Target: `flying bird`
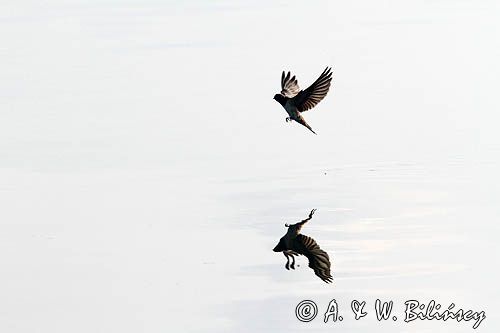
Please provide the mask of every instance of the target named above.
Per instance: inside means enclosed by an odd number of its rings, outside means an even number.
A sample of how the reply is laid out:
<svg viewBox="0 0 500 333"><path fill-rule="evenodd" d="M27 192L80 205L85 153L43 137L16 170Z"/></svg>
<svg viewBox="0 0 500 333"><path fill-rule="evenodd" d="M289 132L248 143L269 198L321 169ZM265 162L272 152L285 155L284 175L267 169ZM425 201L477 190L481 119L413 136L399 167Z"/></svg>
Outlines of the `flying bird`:
<svg viewBox="0 0 500 333"><path fill-rule="evenodd" d="M316 209L313 209L305 220L292 225L284 224L288 229L287 233L281 238L279 242L273 250L275 252L283 252L287 260L285 267L288 271L290 268L295 269L295 256L302 255L307 256L309 263L309 267L312 268L317 276L327 283L333 282L333 278L330 271L331 265L328 254L320 248L314 239L300 233L301 229L305 223L311 219ZM290 266L290 258L293 260Z"/></svg>
<svg viewBox="0 0 500 333"><path fill-rule="evenodd" d="M309 126L302 116L301 113L313 108L315 106L326 96L329 90L332 78L331 68L327 67L315 82L305 90L301 90L299 87L298 82L295 76L291 77L290 71L285 76L285 71L282 72L281 81L281 93L274 96L274 99L281 104L289 115L286 119L287 122L294 120L307 128L315 134L314 130Z"/></svg>

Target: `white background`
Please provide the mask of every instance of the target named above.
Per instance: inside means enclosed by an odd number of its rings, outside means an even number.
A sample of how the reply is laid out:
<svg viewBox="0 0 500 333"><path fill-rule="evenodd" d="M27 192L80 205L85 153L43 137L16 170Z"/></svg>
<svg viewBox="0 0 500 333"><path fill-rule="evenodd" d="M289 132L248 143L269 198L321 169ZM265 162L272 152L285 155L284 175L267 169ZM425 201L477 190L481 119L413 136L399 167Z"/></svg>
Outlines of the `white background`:
<svg viewBox="0 0 500 333"><path fill-rule="evenodd" d="M5 332L284 332L317 331L472 332L472 322L403 322L404 300L413 299L487 312L478 332L499 332L499 195L500 191L499 77L500 73L499 5L497 1L232 1L105 1L1 1L0 6L0 331ZM284 224L303 220L313 207L319 210L302 232L315 238L332 257L335 282L328 286L315 276L303 257L296 271L285 271L285 257L270 250L285 232ZM304 89L328 66L333 66L334 82L326 99L304 116L318 136L297 124L285 123L286 112L272 98L279 90L281 70L292 70ZM315 299L323 313L332 298L338 299L344 322L324 324L320 315L311 323L300 323L294 316L295 305L303 299ZM375 299L393 300L398 322L377 323L372 309ZM366 300L369 315L357 323L348 309L351 299Z"/></svg>

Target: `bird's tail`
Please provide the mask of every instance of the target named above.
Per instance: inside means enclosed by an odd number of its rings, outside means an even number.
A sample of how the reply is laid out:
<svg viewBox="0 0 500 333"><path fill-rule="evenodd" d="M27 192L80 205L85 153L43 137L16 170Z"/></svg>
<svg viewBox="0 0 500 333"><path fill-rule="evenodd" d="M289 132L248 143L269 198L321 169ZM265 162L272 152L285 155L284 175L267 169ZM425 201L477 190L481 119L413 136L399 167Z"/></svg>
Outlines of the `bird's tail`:
<svg viewBox="0 0 500 333"><path fill-rule="evenodd" d="M306 127L312 132L316 135L318 134L308 125Z"/></svg>
<svg viewBox="0 0 500 333"><path fill-rule="evenodd" d="M296 121L307 128L316 135L318 134L311 128L300 114L299 114L297 118L296 120L295 118Z"/></svg>

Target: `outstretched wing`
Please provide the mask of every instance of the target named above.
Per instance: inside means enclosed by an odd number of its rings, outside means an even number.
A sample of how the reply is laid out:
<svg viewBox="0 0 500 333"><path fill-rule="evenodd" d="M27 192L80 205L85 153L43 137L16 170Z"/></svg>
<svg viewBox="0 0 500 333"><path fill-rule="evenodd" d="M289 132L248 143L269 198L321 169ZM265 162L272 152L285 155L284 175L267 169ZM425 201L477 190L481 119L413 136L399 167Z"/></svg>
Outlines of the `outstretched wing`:
<svg viewBox="0 0 500 333"><path fill-rule="evenodd" d="M295 76L291 77L290 78L291 75L289 71L285 77L285 73L283 70L282 74L281 79L281 85L282 89L281 94L286 97L291 98L295 96L299 93L300 89L300 88L296 79Z"/></svg>
<svg viewBox="0 0 500 333"><path fill-rule="evenodd" d="M333 278L331 274L331 265L328 254L320 248L316 242L310 237L300 234L294 239L292 246L292 250L307 257L309 262L309 267L312 268L317 276L327 283L333 282Z"/></svg>
<svg viewBox="0 0 500 333"><path fill-rule="evenodd" d="M332 78L332 74L331 69L327 67L320 76L311 86L304 90L299 92L294 99L295 105L297 105L299 111L302 112L306 111L312 108L318 104L327 94L329 90Z"/></svg>

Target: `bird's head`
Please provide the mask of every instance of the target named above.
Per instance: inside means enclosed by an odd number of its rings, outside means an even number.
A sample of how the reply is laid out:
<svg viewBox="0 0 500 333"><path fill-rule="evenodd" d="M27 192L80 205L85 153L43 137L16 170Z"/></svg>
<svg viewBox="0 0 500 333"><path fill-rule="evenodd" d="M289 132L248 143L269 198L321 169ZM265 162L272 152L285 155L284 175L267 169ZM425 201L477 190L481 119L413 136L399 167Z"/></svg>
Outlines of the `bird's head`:
<svg viewBox="0 0 500 333"><path fill-rule="evenodd" d="M277 244L273 250L275 252L281 252L285 250L285 245L283 239L280 239L279 243Z"/></svg>
<svg viewBox="0 0 500 333"><path fill-rule="evenodd" d="M280 94L275 94L273 99L277 101L279 103L284 106L286 102L286 97Z"/></svg>

